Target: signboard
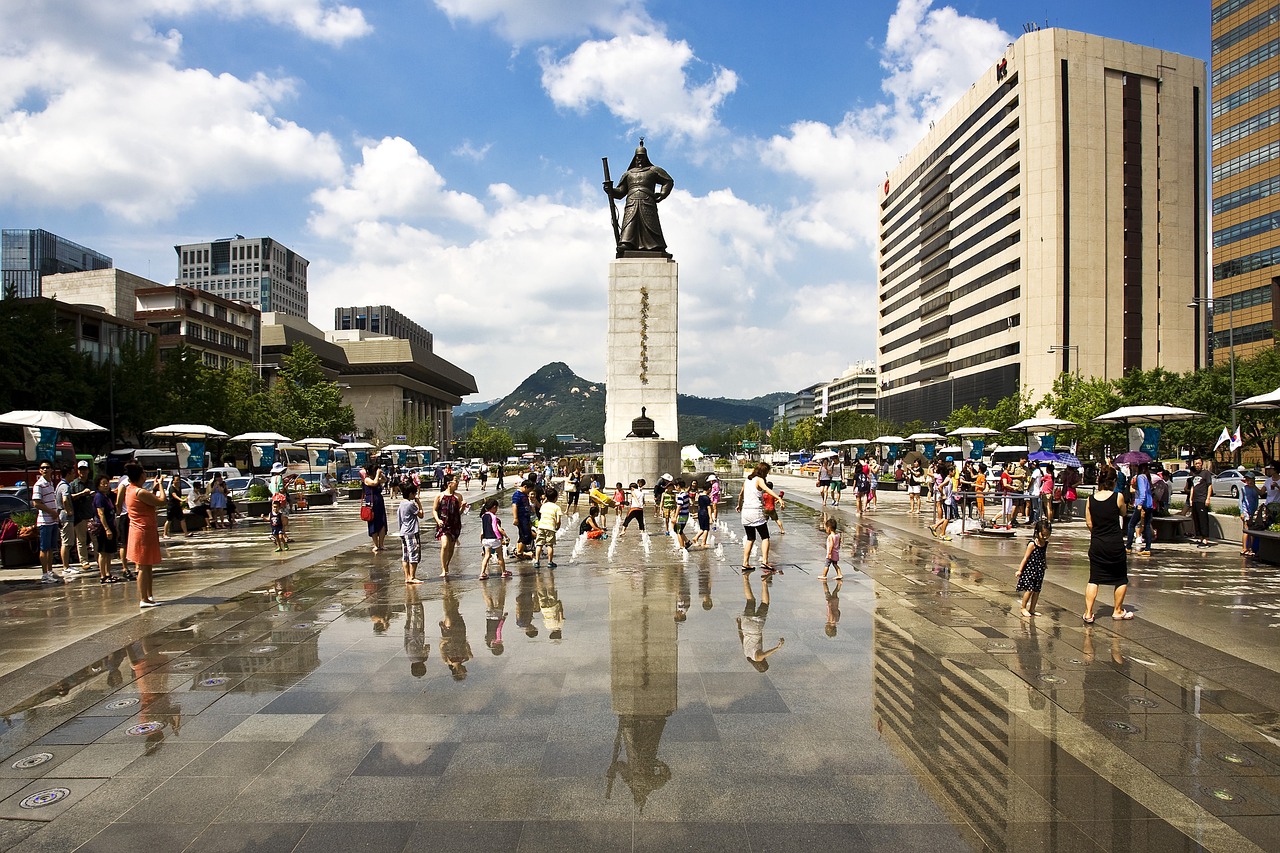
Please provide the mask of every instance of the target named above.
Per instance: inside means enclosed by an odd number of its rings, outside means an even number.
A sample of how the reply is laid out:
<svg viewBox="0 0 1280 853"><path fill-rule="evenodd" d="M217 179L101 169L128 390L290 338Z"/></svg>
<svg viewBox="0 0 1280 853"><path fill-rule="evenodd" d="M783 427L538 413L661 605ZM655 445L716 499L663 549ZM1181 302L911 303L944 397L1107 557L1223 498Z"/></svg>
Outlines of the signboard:
<svg viewBox="0 0 1280 853"><path fill-rule="evenodd" d="M1140 451L1145 453L1153 459L1157 458L1160 435L1160 427L1142 427L1143 435L1143 439L1140 447Z"/></svg>
<svg viewBox="0 0 1280 853"><path fill-rule="evenodd" d="M985 440L979 439L975 439L968 443L971 444L971 449L968 457L973 460L981 460L982 458L985 447Z"/></svg>
<svg viewBox="0 0 1280 853"><path fill-rule="evenodd" d="M754 441L744 441L740 443L744 450L756 450L758 446L758 443Z"/></svg>
<svg viewBox="0 0 1280 853"><path fill-rule="evenodd" d="M934 457L936 446L934 442L926 442L923 447L923 453L927 460L932 460Z"/></svg>

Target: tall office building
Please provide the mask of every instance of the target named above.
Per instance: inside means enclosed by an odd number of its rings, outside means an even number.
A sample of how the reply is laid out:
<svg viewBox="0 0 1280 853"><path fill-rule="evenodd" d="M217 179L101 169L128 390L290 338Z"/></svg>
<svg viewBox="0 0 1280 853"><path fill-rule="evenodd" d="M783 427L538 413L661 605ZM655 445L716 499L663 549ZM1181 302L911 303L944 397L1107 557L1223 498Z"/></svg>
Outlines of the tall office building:
<svg viewBox="0 0 1280 853"><path fill-rule="evenodd" d="M307 260L271 238L247 238L237 235L233 238L210 242L175 246L179 259L179 274L177 284L211 292L226 299L243 301L255 306L263 313L274 312L306 318L308 313Z"/></svg>
<svg viewBox="0 0 1280 853"><path fill-rule="evenodd" d="M433 344L433 336L429 331L388 305L340 307L335 309L334 326L335 331L360 330L407 340L419 345L430 351Z"/></svg>
<svg viewBox="0 0 1280 853"><path fill-rule="evenodd" d="M1212 134L1213 311L1210 344L1218 359L1225 358L1230 347L1238 357L1275 344L1274 331L1278 326L1276 289L1280 279L1280 167L1280 7L1246 0L1219 0L1212 4Z"/></svg>
<svg viewBox="0 0 1280 853"><path fill-rule="evenodd" d="M1207 294L1205 169L1206 85L1204 62L1182 55L1057 28L1027 33L1009 48L887 177L880 200L878 361L880 365L881 416L899 422L940 420L960 405L996 401L1022 389L1044 394L1063 371L1113 379L1134 368L1192 369L1204 363L1203 334L1188 303Z"/></svg>
<svg viewBox="0 0 1280 853"><path fill-rule="evenodd" d="M43 296L42 281L44 276L81 271L109 269L114 265L111 258L47 231L39 229L3 229L0 233L0 298L10 294L16 298Z"/></svg>

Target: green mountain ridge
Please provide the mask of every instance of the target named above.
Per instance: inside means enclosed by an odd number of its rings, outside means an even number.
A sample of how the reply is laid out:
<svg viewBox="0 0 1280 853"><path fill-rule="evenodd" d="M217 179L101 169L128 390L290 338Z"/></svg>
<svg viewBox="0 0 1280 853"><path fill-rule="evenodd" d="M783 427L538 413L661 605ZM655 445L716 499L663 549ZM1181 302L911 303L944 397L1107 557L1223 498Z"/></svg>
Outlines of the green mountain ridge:
<svg viewBox="0 0 1280 853"><path fill-rule="evenodd" d="M563 362L553 362L540 368L524 380L515 390L487 408L468 413L455 406L455 433L464 432L468 420L479 417L492 426L505 428L514 434L530 430L540 436L571 434L598 443L604 441L605 403L605 383L585 380ZM746 400L678 395L678 426L682 443L695 443L705 436L753 421L763 426L769 425L778 403L794 395L788 392L777 392Z"/></svg>

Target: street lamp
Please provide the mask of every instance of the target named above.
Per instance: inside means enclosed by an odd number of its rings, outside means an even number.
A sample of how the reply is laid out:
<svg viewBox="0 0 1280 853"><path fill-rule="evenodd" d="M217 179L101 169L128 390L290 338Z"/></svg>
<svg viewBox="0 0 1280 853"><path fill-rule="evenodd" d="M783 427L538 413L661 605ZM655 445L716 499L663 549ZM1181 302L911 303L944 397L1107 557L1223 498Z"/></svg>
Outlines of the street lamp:
<svg viewBox="0 0 1280 853"><path fill-rule="evenodd" d="M1070 361L1070 352L1074 350L1076 362L1076 375L1079 376L1079 345L1073 345L1064 344L1060 345L1050 345L1047 352L1051 354L1057 352L1068 352L1068 368Z"/></svg>
<svg viewBox="0 0 1280 853"><path fill-rule="evenodd" d="M1233 436L1237 427L1235 404L1237 402L1235 390L1234 337L1233 306L1232 300L1228 297L1228 330L1229 352L1229 365L1231 400L1231 429ZM1195 309L1203 305L1206 313L1206 341L1211 352L1212 348L1211 343L1208 339L1208 318L1213 312L1214 301L1213 297L1194 297L1186 306L1190 309Z"/></svg>

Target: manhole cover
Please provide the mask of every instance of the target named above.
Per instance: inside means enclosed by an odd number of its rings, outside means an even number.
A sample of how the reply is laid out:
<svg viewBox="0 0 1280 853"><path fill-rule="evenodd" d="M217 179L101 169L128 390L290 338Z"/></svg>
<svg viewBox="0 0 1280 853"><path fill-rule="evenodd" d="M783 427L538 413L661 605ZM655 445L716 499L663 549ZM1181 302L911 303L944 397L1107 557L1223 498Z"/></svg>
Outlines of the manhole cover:
<svg viewBox="0 0 1280 853"><path fill-rule="evenodd" d="M164 728L164 723L158 721L154 721L133 726L126 730L128 735L135 736L145 736L151 734Z"/></svg>
<svg viewBox="0 0 1280 853"><path fill-rule="evenodd" d="M302 630L308 629L311 625L311 623L302 622L304 623L298 623L291 626L293 629Z"/></svg>
<svg viewBox="0 0 1280 853"><path fill-rule="evenodd" d="M209 687L214 687L223 685L229 682L229 678L219 676L217 677L210 677L199 682L200 686Z"/></svg>
<svg viewBox="0 0 1280 853"><path fill-rule="evenodd" d="M1153 708L1158 707L1158 702L1142 696L1126 696L1125 699L1130 704L1147 708Z"/></svg>
<svg viewBox="0 0 1280 853"><path fill-rule="evenodd" d="M1219 801L1233 803L1243 802L1244 798L1231 792L1227 789L1219 787L1206 787L1200 789L1203 794Z"/></svg>
<svg viewBox="0 0 1280 853"><path fill-rule="evenodd" d="M109 710L117 710L138 705L140 701L138 698L131 697L114 700L108 703L105 707Z"/></svg>
<svg viewBox="0 0 1280 853"><path fill-rule="evenodd" d="M265 654L276 651L278 647L274 645L264 645L251 648L250 652L254 654Z"/></svg>
<svg viewBox="0 0 1280 853"><path fill-rule="evenodd" d="M33 768L43 764L53 759L53 755L46 752L42 752L25 757L14 762L11 766L13 769L22 770Z"/></svg>
<svg viewBox="0 0 1280 853"><path fill-rule="evenodd" d="M172 668L176 670L189 670L198 668L203 665L203 661L192 659L177 662L172 665Z"/></svg>
<svg viewBox="0 0 1280 853"><path fill-rule="evenodd" d="M58 787L44 790L31 794L20 801L19 806L24 809L38 809L52 805L66 798L71 792L66 788Z"/></svg>
<svg viewBox="0 0 1280 853"><path fill-rule="evenodd" d="M1107 720L1103 723L1109 728L1120 733L1135 734L1140 732L1139 727L1129 723L1121 721Z"/></svg>
<svg viewBox="0 0 1280 853"><path fill-rule="evenodd" d="M1223 752L1215 754L1218 759L1226 763L1238 766L1254 766L1254 762L1250 759L1235 753Z"/></svg>
<svg viewBox="0 0 1280 853"><path fill-rule="evenodd" d="M1052 684L1059 684L1066 683L1066 679L1055 675L1043 675L1039 677L1041 681Z"/></svg>
<svg viewBox="0 0 1280 853"><path fill-rule="evenodd" d="M1013 648L1012 644L1006 642L996 641L992 641L987 643L988 648L995 649L1009 649Z"/></svg>

